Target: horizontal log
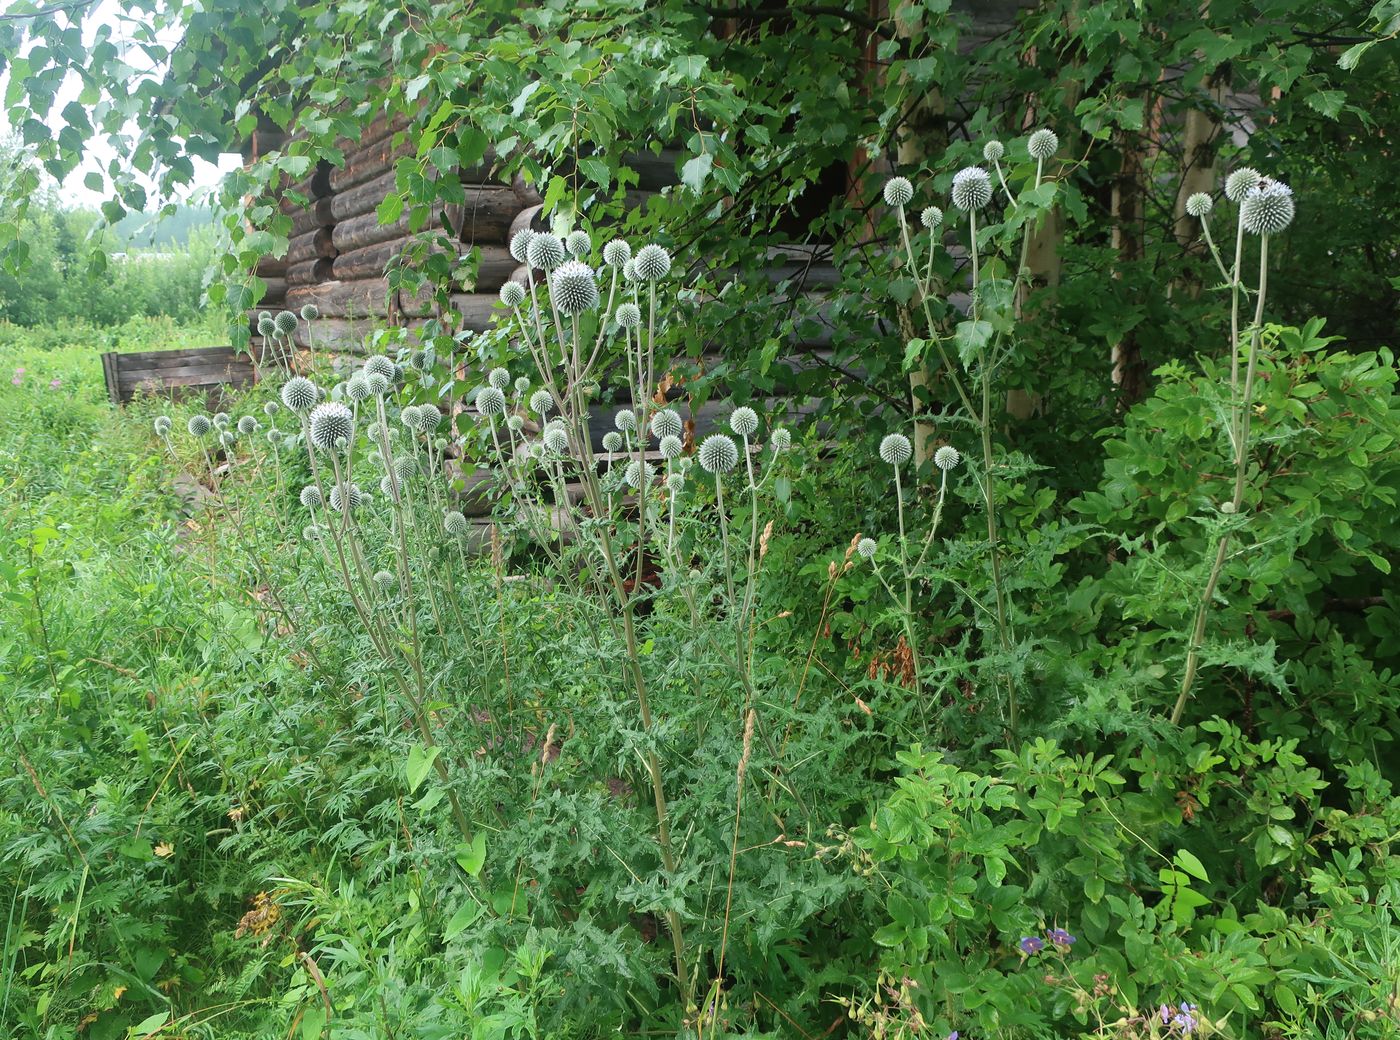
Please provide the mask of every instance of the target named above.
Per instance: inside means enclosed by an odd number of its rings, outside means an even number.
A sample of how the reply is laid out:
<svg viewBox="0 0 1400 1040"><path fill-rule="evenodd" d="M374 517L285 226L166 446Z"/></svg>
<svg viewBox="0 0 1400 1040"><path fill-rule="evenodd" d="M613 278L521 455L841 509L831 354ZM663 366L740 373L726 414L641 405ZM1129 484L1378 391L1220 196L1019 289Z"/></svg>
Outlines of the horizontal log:
<svg viewBox="0 0 1400 1040"><path fill-rule="evenodd" d="M288 292L287 302L290 308L298 311L307 304L314 304L323 318L387 318L390 308L390 296L387 278L354 281L331 281L295 287Z"/></svg>
<svg viewBox="0 0 1400 1040"><path fill-rule="evenodd" d="M333 262L333 277L338 280L351 280L383 277L387 265L406 245L409 239L395 239L339 254Z"/></svg>
<svg viewBox="0 0 1400 1040"><path fill-rule="evenodd" d="M285 275L288 264L286 257L280 257L264 256L259 259L254 268L254 274L261 278L278 277Z"/></svg>
<svg viewBox="0 0 1400 1040"><path fill-rule="evenodd" d="M120 380L119 390L128 394L141 390L146 390L226 384L241 384L252 381L253 374L251 364L242 369L231 370L220 373L201 372L152 375L139 380Z"/></svg>
<svg viewBox="0 0 1400 1040"><path fill-rule="evenodd" d="M507 187L496 185L470 184L465 186L466 198L461 207L459 231L461 241L470 244L507 244L510 227L522 207L514 191Z"/></svg>
<svg viewBox="0 0 1400 1040"><path fill-rule="evenodd" d="M335 262L330 258L322 257L300 262L289 267L284 285L284 293L287 286L293 287L327 281L333 277L333 266Z"/></svg>
<svg viewBox="0 0 1400 1040"><path fill-rule="evenodd" d="M522 207L540 206L543 202L543 197L535 185L526 181L521 173L517 171L512 178L511 187Z"/></svg>
<svg viewBox="0 0 1400 1040"><path fill-rule="evenodd" d="M298 209L302 208L303 204L292 199L289 193L295 193L312 200L332 195L330 184L331 163L320 159L311 174L296 182L284 186L279 198L279 202L284 213L290 215Z"/></svg>
<svg viewBox="0 0 1400 1040"><path fill-rule="evenodd" d="M534 205L519 212L514 216L508 229L507 244L519 231L527 229L537 232L543 232L549 230L549 224L543 213L543 205Z"/></svg>
<svg viewBox="0 0 1400 1040"><path fill-rule="evenodd" d="M357 216L375 211L386 196L396 190L396 174L391 170L354 187L333 196L329 202L335 223Z"/></svg>
<svg viewBox="0 0 1400 1040"><path fill-rule="evenodd" d="M355 319L322 317L312 322L300 322L293 334L293 342L298 348L322 351L336 351L360 353L364 352L366 339L372 334L388 327L384 318L359 318ZM411 335L423 326L423 320L401 322L400 327L406 329Z"/></svg>
<svg viewBox="0 0 1400 1040"><path fill-rule="evenodd" d="M134 385L150 382L172 385L182 385L194 382L216 382L225 381L244 369L251 370L247 359L239 362L222 365L202 365L180 366L118 372L119 385Z"/></svg>
<svg viewBox="0 0 1400 1040"><path fill-rule="evenodd" d="M409 225L410 211L407 206L397 221L387 224L379 224L376 212L367 213L337 224L332 231L332 242L337 253L348 253L374 244L404 238L411 233ZM440 209L435 206L424 228L437 227Z"/></svg>
<svg viewBox="0 0 1400 1040"><path fill-rule="evenodd" d="M433 290L430 285L424 285L416 294L403 290L399 291L397 302L400 312L409 317L430 317L436 313L436 303Z"/></svg>
<svg viewBox="0 0 1400 1040"><path fill-rule="evenodd" d="M465 290L475 293L495 292L500 289L515 271L517 264L506 246L481 246L475 279L471 284L462 286Z"/></svg>
<svg viewBox="0 0 1400 1040"><path fill-rule="evenodd" d="M319 228L313 231L291 239L287 255L289 266L319 257L333 258L336 254L337 250L334 244L333 228Z"/></svg>
<svg viewBox="0 0 1400 1040"><path fill-rule="evenodd" d="M333 213L334 197L325 197L313 200L308 207L297 207L292 214L292 225L289 237L300 236L321 227L331 227L336 219Z"/></svg>
<svg viewBox="0 0 1400 1040"><path fill-rule="evenodd" d="M287 279L283 277L262 279L266 287L264 294L260 302L262 306L269 307L285 297L287 286Z"/></svg>
<svg viewBox="0 0 1400 1040"><path fill-rule="evenodd" d="M498 296L493 293L476 293L472 294L455 294L450 297L450 303L453 311L460 316L463 328L476 332L482 332L492 327L498 314L503 317L509 314L499 302Z"/></svg>

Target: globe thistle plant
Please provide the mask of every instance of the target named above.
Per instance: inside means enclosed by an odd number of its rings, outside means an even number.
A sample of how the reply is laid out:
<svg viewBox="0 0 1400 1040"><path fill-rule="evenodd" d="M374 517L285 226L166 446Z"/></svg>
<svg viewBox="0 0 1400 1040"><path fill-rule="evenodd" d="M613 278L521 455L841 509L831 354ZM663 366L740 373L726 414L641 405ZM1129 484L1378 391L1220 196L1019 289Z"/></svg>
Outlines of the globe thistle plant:
<svg viewBox="0 0 1400 1040"><path fill-rule="evenodd" d="M514 281L507 281L501 288L499 292L499 298L506 307L513 309L518 307L526 300L526 289Z"/></svg>
<svg viewBox="0 0 1400 1040"><path fill-rule="evenodd" d="M908 437L899 433L892 433L882 439L879 449L880 458L888 464L897 468L907 463L912 456L912 446Z"/></svg>
<svg viewBox="0 0 1400 1040"><path fill-rule="evenodd" d="M565 237L565 245L569 254L576 259L581 259L590 253L592 246L591 240L588 234L581 230L574 230Z"/></svg>
<svg viewBox="0 0 1400 1040"><path fill-rule="evenodd" d="M641 321L641 314L640 309L636 304L625 302L618 306L615 312L615 319L619 327L629 330L639 328Z"/></svg>
<svg viewBox="0 0 1400 1040"><path fill-rule="evenodd" d="M213 429L213 424L207 416L197 414L191 417L187 423L187 430L193 436L200 438L207 436Z"/></svg>
<svg viewBox="0 0 1400 1040"><path fill-rule="evenodd" d="M278 313L274 319L274 325L277 333L285 337L290 337L296 330L298 323L297 317L292 311L283 310Z"/></svg>
<svg viewBox="0 0 1400 1040"><path fill-rule="evenodd" d="M313 511L323 507L324 501L321 489L313 484L304 486L300 491L299 500L303 507Z"/></svg>
<svg viewBox="0 0 1400 1040"><path fill-rule="evenodd" d="M221 430L227 429L231 422L231 418L227 412L218 412L212 418L212 423L215 428Z"/></svg>
<svg viewBox="0 0 1400 1040"><path fill-rule="evenodd" d="M860 558L868 561L873 560L878 550L878 544L874 539L867 537L862 537L857 544L856 551Z"/></svg>
<svg viewBox="0 0 1400 1040"><path fill-rule="evenodd" d="M1262 178L1258 171L1248 167L1242 167L1233 171L1226 179L1224 190L1225 195L1228 200L1237 204L1241 203L1250 192L1257 188Z"/></svg>
<svg viewBox="0 0 1400 1040"><path fill-rule="evenodd" d="M450 536L456 538L463 537L468 533L469 523L462 512L454 510L445 513L443 521L443 529Z"/></svg>
<svg viewBox="0 0 1400 1040"><path fill-rule="evenodd" d="M153 429L156 435L163 438L169 435L172 425L171 419L168 416L162 415L155 418L153 422Z"/></svg>
<svg viewBox="0 0 1400 1040"><path fill-rule="evenodd" d="M1295 207L1292 190L1280 180L1264 179L1246 194L1240 203L1240 221L1247 233L1263 236L1275 235L1286 229L1293 220Z"/></svg>
<svg viewBox="0 0 1400 1040"><path fill-rule="evenodd" d="M621 409L614 414L614 425L617 430L625 434L635 433L638 427L636 413L629 409Z"/></svg>
<svg viewBox="0 0 1400 1040"><path fill-rule="evenodd" d="M791 434L785 427L776 427L771 430L769 437L769 443L772 449L776 453L780 453L788 451L791 446Z"/></svg>
<svg viewBox="0 0 1400 1040"><path fill-rule="evenodd" d="M543 432L543 443L547 450L556 455L567 455L569 450L569 440L567 432L563 427L552 425Z"/></svg>
<svg viewBox="0 0 1400 1040"><path fill-rule="evenodd" d="M639 250L633 260L637 277L643 281L656 282L666 277L670 270L672 261L668 252L659 245L649 244Z"/></svg>
<svg viewBox="0 0 1400 1040"><path fill-rule="evenodd" d="M659 448L661 455L668 461L679 458L683 451L683 443L678 436L668 434L660 439Z"/></svg>
<svg viewBox="0 0 1400 1040"><path fill-rule="evenodd" d="M961 461L961 455L957 450L947 445L939 447L935 452L933 459L935 465L940 471L947 472L957 467Z"/></svg>
<svg viewBox="0 0 1400 1040"><path fill-rule="evenodd" d="M613 268L622 268L631 258L632 254L630 246L625 240L615 239L608 242L604 247L602 256L605 264Z"/></svg>
<svg viewBox="0 0 1400 1040"><path fill-rule="evenodd" d="M1188 197L1185 204L1185 211L1191 217L1199 219L1209 215L1213 208L1213 198L1206 192L1197 192Z"/></svg>
<svg viewBox="0 0 1400 1040"><path fill-rule="evenodd" d="M911 183L907 178L900 176L895 176L886 181L883 190L884 201L891 207L902 208L908 205L913 199L913 188Z"/></svg>
<svg viewBox="0 0 1400 1040"><path fill-rule="evenodd" d="M757 431L759 425L757 416L753 409L748 407L739 407L734 410L730 417L730 426L734 433L746 439L754 435Z"/></svg>
<svg viewBox="0 0 1400 1040"><path fill-rule="evenodd" d="M511 385L511 379L508 369L498 366L491 369L488 375L488 384L497 389L504 391Z"/></svg>
<svg viewBox="0 0 1400 1040"><path fill-rule="evenodd" d="M308 303L301 308L300 314L302 319L307 322L313 321L319 318L319 309L316 304Z"/></svg>
<svg viewBox="0 0 1400 1040"><path fill-rule="evenodd" d="M938 206L928 206L921 211L920 218L922 226L929 231L936 230L943 223L944 217L943 211Z"/></svg>
<svg viewBox="0 0 1400 1040"><path fill-rule="evenodd" d="M311 411L308 421L308 433L311 444L323 451L330 451L348 443L354 437L354 417L349 408L338 402L330 401L318 405Z"/></svg>
<svg viewBox="0 0 1400 1040"><path fill-rule="evenodd" d="M481 388L476 397L476 404L479 412L483 415L492 418L503 414L507 403L504 392L498 387L488 385Z"/></svg>
<svg viewBox="0 0 1400 1040"><path fill-rule="evenodd" d="M970 212L983 208L990 202L992 195L991 178L984 169L974 166L961 169L953 178L951 196L954 205L959 209Z"/></svg>
<svg viewBox="0 0 1400 1040"><path fill-rule="evenodd" d="M1028 151L1031 157L1042 163L1055 155L1058 150L1059 144L1057 135L1051 130L1047 128L1041 128L1032 133L1028 142Z"/></svg>
<svg viewBox="0 0 1400 1040"><path fill-rule="evenodd" d="M739 461L738 449L731 437L716 433L709 436L699 445L698 460L702 469L718 477L733 470Z"/></svg>
<svg viewBox="0 0 1400 1040"><path fill-rule="evenodd" d="M358 509L365 501L365 496L359 487L353 484L342 484L336 483L331 489L328 499L329 506L334 512L341 513Z"/></svg>
<svg viewBox="0 0 1400 1040"><path fill-rule="evenodd" d="M527 260L530 267L548 272L564 263L567 255L564 245L558 237L549 233L537 233L531 238L527 247Z"/></svg>
<svg viewBox="0 0 1400 1040"><path fill-rule="evenodd" d="M237 432L246 436L256 433L260 427L258 420L252 416L242 416L237 423Z"/></svg>
<svg viewBox="0 0 1400 1040"><path fill-rule="evenodd" d="M684 430L684 425L679 414L671 408L664 408L651 415L650 428L653 436L664 440L667 436L679 439Z"/></svg>
<svg viewBox="0 0 1400 1040"><path fill-rule="evenodd" d="M388 357L384 355L373 355L366 359L363 366L363 371L366 377L377 373L392 383L398 377L398 366Z"/></svg>
<svg viewBox="0 0 1400 1040"><path fill-rule="evenodd" d="M549 276L549 290L553 301L561 313L572 317L597 308L599 304L599 290L593 269L578 260L570 260L557 267Z"/></svg>
<svg viewBox="0 0 1400 1040"><path fill-rule="evenodd" d="M320 395L315 385L309 380L301 376L294 376L287 381L281 389L280 394L281 401L289 410L301 414L309 412L316 404Z"/></svg>
<svg viewBox="0 0 1400 1040"><path fill-rule="evenodd" d="M527 263L529 258L528 253L529 244L536 234L532 229L526 228L515 233L512 237L509 244L509 251L512 257L519 263Z"/></svg>
<svg viewBox="0 0 1400 1040"><path fill-rule="evenodd" d="M624 446L624 442L621 434L616 431L609 431L602 437L602 445L605 451L612 454L616 454L622 450Z"/></svg>
<svg viewBox="0 0 1400 1040"><path fill-rule="evenodd" d="M547 389L541 389L534 392L529 399L529 410L541 416L545 416L554 410L555 402L552 394Z"/></svg>

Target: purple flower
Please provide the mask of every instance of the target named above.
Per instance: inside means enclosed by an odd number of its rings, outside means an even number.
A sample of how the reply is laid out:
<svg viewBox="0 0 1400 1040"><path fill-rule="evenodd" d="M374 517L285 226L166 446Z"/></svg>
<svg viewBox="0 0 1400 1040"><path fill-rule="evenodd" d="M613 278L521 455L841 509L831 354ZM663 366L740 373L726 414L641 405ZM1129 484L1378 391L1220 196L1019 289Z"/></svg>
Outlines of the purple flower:
<svg viewBox="0 0 1400 1040"><path fill-rule="evenodd" d="M61 384L61 378L55 377L50 381L49 385L49 389L53 390L59 388Z"/></svg>
<svg viewBox="0 0 1400 1040"><path fill-rule="evenodd" d="M22 384L22 379L20 375L15 375L11 381L12 385L18 386Z"/></svg>
<svg viewBox="0 0 1400 1040"><path fill-rule="evenodd" d="M1028 936L1022 938L1019 942L1019 948L1024 955L1033 955L1044 949L1044 942L1040 938L1033 936Z"/></svg>
<svg viewBox="0 0 1400 1040"><path fill-rule="evenodd" d="M1171 1009L1165 1004L1161 1004L1159 1011L1160 1016L1163 1024L1170 1024L1171 1020Z"/></svg>
<svg viewBox="0 0 1400 1040"><path fill-rule="evenodd" d="M1179 1006L1179 1011L1172 1017L1171 1024L1179 1029L1183 1035L1189 1035L1194 1031L1198 1023L1196 1016L1197 1006L1183 1002Z"/></svg>
<svg viewBox="0 0 1400 1040"><path fill-rule="evenodd" d="M1062 947L1066 948L1073 945L1077 941L1077 937L1073 935L1066 930L1061 928L1054 928L1047 931L1047 936L1052 944L1058 947Z"/></svg>
<svg viewBox="0 0 1400 1040"><path fill-rule="evenodd" d="M947 1040L959 1040L959 1033L956 1029L948 1035Z"/></svg>

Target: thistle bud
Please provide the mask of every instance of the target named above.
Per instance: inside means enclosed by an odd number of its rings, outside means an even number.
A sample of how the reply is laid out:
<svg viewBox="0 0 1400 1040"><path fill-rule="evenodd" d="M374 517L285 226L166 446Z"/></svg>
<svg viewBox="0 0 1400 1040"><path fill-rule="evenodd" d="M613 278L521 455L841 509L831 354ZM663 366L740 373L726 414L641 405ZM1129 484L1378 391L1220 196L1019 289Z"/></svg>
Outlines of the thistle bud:
<svg viewBox="0 0 1400 1040"><path fill-rule="evenodd" d="M504 305L513 309L519 307L524 301L526 297L526 291L519 283L512 281L507 281L501 288L499 292L499 298Z"/></svg>
<svg viewBox="0 0 1400 1040"><path fill-rule="evenodd" d="M731 438L723 434L712 434L701 443L698 454L699 464L707 472L714 474L727 473L737 465L739 457L738 449Z"/></svg>
<svg viewBox="0 0 1400 1040"><path fill-rule="evenodd" d="M913 188L911 183L906 177L897 176L889 179L885 184L883 190L883 196L887 205L897 208L901 208L909 204L913 197Z"/></svg>
<svg viewBox="0 0 1400 1040"><path fill-rule="evenodd" d="M511 378L507 369L498 366L492 369L488 374L488 382L491 386L503 391L511 384Z"/></svg>
<svg viewBox="0 0 1400 1040"><path fill-rule="evenodd" d="M750 437L757 431L759 423L758 418L754 410L748 407L739 407L734 410L730 417L730 426L734 433L744 438Z"/></svg>
<svg viewBox="0 0 1400 1040"><path fill-rule="evenodd" d="M991 140L984 144L983 151L984 160L990 163L996 163L1005 155L1005 148L1003 144L996 140Z"/></svg>
<svg viewBox="0 0 1400 1040"><path fill-rule="evenodd" d="M643 281L659 281L669 273L672 261L668 252L659 245L649 244L638 251L634 260L636 275Z"/></svg>
<svg viewBox="0 0 1400 1040"><path fill-rule="evenodd" d="M899 433L892 433L883 438L879 448L879 454L883 461L895 467L900 467L907 463L912 456L912 446L908 437Z"/></svg>
<svg viewBox="0 0 1400 1040"><path fill-rule="evenodd" d="M581 230L576 230L569 233L565 240L565 246L570 255L577 259L581 259L591 251L591 240L587 233Z"/></svg>
<svg viewBox="0 0 1400 1040"><path fill-rule="evenodd" d="M1057 135L1046 127L1033 132L1028 142L1028 150L1031 157L1042 161L1047 160L1054 156L1059 146Z"/></svg>
<svg viewBox="0 0 1400 1040"><path fill-rule="evenodd" d="M942 471L947 472L957 467L961 461L961 455L957 450L947 445L938 448L935 452L933 459L935 466Z"/></svg>
<svg viewBox="0 0 1400 1040"><path fill-rule="evenodd" d="M679 414L670 408L658 410L651 418L650 425L652 434L658 438L663 439L668 436L679 438L683 432L684 426Z"/></svg>
<svg viewBox="0 0 1400 1040"><path fill-rule="evenodd" d="M962 169L954 176L951 191L951 198L956 207L964 211L972 211L982 208L988 204L992 197L992 189L990 177L984 169L974 166Z"/></svg>

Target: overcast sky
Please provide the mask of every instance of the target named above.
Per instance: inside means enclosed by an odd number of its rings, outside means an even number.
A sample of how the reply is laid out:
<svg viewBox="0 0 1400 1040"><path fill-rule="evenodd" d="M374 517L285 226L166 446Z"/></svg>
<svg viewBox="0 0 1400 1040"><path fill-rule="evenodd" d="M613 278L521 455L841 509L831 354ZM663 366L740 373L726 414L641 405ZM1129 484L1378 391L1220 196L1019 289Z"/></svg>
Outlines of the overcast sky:
<svg viewBox="0 0 1400 1040"><path fill-rule="evenodd" d="M95 170L105 173L107 166L116 154L102 138L89 142L89 151L81 165L63 184L60 199L65 205L77 208L95 208L106 196L89 190L82 182L86 174ZM98 26L104 24L112 27L112 42L132 38L127 25L119 16L120 4L115 0L101 0L94 11L85 21L85 39L90 42ZM193 160L195 168L194 187L189 191L196 194L216 184L224 172L237 168L242 160L237 153L223 155L217 166L197 158ZM51 109L48 121L56 130L63 124L59 112L78 95L79 85L71 81L64 85ZM8 132L9 124L4 111L0 108L0 128ZM152 194L150 206L153 210L157 204L153 187L148 180L146 185ZM4 90L9 78L7 73L0 77L0 95ZM0 9L9 6L4 0L0 0ZM173 37L164 42L174 43Z"/></svg>

